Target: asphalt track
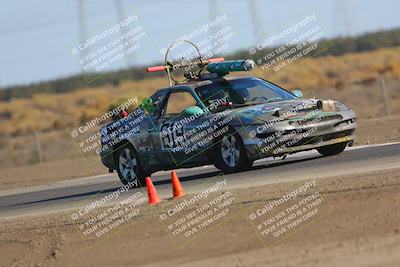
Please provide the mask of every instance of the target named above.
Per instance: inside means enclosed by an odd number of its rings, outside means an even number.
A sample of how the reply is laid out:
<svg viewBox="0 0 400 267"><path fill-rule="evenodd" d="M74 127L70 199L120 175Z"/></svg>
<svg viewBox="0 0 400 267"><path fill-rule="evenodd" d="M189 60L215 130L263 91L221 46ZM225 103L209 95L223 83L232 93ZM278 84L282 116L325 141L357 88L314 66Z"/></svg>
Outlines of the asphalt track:
<svg viewBox="0 0 400 267"><path fill-rule="evenodd" d="M284 182L314 179L321 179L334 176L385 170L395 168L400 168L400 142L391 144L373 145L349 148L341 154L329 157L321 157L317 152L311 151L288 156L285 160L276 159L256 162L255 166L250 171L234 174L224 175L212 166L198 168L177 170L184 189L188 194L200 192L217 180L226 179L227 183L227 189L233 189ZM63 182L59 182L51 185L37 186L26 189L0 191L0 219L3 219L65 211L71 211L76 210L119 189L121 185L116 174L84 177ZM152 176L154 183L161 198L166 199L171 198L170 172L159 172ZM129 197L133 192L140 191L145 193L144 188L139 188L121 194L117 201ZM112 205L117 200L112 200L106 205Z"/></svg>

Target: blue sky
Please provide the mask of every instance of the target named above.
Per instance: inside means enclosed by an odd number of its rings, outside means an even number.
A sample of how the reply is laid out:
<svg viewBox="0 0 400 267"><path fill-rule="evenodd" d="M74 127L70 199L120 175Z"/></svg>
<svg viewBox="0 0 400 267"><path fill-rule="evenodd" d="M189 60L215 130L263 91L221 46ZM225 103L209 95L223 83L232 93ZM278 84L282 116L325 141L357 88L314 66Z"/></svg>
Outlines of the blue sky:
<svg viewBox="0 0 400 267"><path fill-rule="evenodd" d="M78 0L39 0L21 1L3 0L0 12L0 86L23 84L64 77L81 72L81 68L76 58L69 51L80 43L78 7ZM255 19L250 16L250 0L214 0L216 7L215 15L227 15L227 24L235 31L235 35L229 42L228 52L252 47L263 36L267 36L279 32L308 15L316 14L318 23L328 37L340 35L354 35L364 32L400 27L400 20L398 14L400 7L400 1L392 0L284 0L280 1L264 0L253 0L256 12ZM129 61L128 65L144 65L163 60L159 50L181 36L190 32L210 21L210 0L199 1L185 0L121 0L124 16L137 14L139 18L137 24L144 28L146 36L140 43L140 48ZM91 36L101 32L119 22L115 6L115 0L84 0L87 36ZM263 34L255 37L252 21L258 21L256 31ZM124 60L115 65L111 69L125 68Z"/></svg>

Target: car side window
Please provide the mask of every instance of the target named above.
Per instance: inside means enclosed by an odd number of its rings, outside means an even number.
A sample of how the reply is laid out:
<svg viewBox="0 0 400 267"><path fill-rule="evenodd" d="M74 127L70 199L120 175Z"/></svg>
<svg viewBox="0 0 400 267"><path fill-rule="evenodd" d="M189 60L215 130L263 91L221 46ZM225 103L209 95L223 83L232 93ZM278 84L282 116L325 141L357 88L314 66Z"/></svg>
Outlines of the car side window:
<svg viewBox="0 0 400 267"><path fill-rule="evenodd" d="M180 115L186 108L197 105L197 102L191 93L186 91L183 91L179 92L175 92L170 94L168 98L167 104L164 116L167 117L172 117Z"/></svg>
<svg viewBox="0 0 400 267"><path fill-rule="evenodd" d="M200 98L207 107L212 104L216 101L220 99L224 99L227 97L227 93L224 90L226 86L225 87L221 84L217 83L213 83L213 84L204 85L197 88L196 87L196 91Z"/></svg>

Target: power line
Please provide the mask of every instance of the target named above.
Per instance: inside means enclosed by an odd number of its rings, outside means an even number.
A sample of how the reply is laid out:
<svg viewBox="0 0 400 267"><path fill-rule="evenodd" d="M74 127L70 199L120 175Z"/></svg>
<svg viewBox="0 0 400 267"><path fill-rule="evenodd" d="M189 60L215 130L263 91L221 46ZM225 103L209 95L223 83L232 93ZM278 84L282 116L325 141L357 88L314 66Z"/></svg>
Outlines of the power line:
<svg viewBox="0 0 400 267"><path fill-rule="evenodd" d="M0 28L0 34L5 35L7 34L10 35L26 32L29 32L53 27L65 24L76 23L76 17L74 17L66 16L61 19L57 21L51 21L49 20L42 23L35 24L31 24L27 26L23 26L14 28L7 27L6 29L2 30ZM109 15L109 10L105 10L104 12L96 12L96 14L91 16L91 18L100 17L100 16ZM78 17L80 12L80 7L79 7L81 0L78 0ZM5 22L7 22L10 20L1 20L1 25L5 25ZM13 19L18 19L18 17L14 17ZM89 1L85 1L86 4ZM12 23L15 24L17 23Z"/></svg>
<svg viewBox="0 0 400 267"><path fill-rule="evenodd" d="M54 4L56 4L61 0L56 1L52 1L44 0L43 1L30 5L24 6L25 7L17 6L20 8L12 10L7 10L7 13L10 14L10 17L2 17L2 20L0 20L1 25L2 24L10 20L15 20L17 14L20 13L24 13L27 11L38 9L42 10L44 8L42 7L47 7ZM49 3L42 3L44 2L48 1L47 2ZM30 12L31 14L33 13L31 12Z"/></svg>

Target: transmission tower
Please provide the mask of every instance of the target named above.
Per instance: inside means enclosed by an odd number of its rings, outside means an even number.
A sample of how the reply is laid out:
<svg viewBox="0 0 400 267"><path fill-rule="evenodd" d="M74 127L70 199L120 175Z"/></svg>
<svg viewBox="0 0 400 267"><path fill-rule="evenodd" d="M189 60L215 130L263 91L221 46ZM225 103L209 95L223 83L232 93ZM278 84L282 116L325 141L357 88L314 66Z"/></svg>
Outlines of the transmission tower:
<svg viewBox="0 0 400 267"><path fill-rule="evenodd" d="M124 18L125 17L123 9L122 1L120 0L115 0L115 3L118 21L121 22ZM126 54L128 47L124 45L124 50L125 58L124 56L126 67L129 67L130 65L130 60L133 55L133 53L129 55ZM126 27L121 27L120 33L121 35L122 36L127 33L128 26L124 26Z"/></svg>
<svg viewBox="0 0 400 267"><path fill-rule="evenodd" d="M336 0L335 5L336 3L335 9L335 13L336 15L334 19L334 27L339 33L339 35L351 35L353 34L351 26L349 5L351 4L350 0ZM343 31L343 34L340 34L340 31Z"/></svg>
<svg viewBox="0 0 400 267"><path fill-rule="evenodd" d="M87 39L86 21L85 16L85 11L84 0L78 0L78 9L79 29L79 34L81 43L84 43ZM84 59L89 53L89 48L85 48L80 54L81 59Z"/></svg>
<svg viewBox="0 0 400 267"><path fill-rule="evenodd" d="M211 21L218 17L218 7L217 0L209 0L209 20ZM218 32L220 29L220 24L215 25L217 26L211 27L212 30L210 31L211 35L211 39L210 39L212 42L213 48L212 52L215 57L216 52L217 54L216 48L217 50L217 46L216 42L219 40L213 38L214 34L218 33Z"/></svg>
<svg viewBox="0 0 400 267"><path fill-rule="evenodd" d="M260 43L265 37L265 32L263 28L263 22L259 12L259 9L257 5L257 0L248 0L249 13L250 13L251 20L253 31L254 39L256 43Z"/></svg>

